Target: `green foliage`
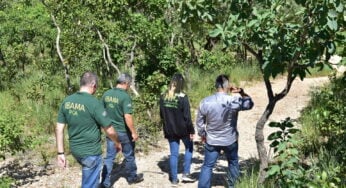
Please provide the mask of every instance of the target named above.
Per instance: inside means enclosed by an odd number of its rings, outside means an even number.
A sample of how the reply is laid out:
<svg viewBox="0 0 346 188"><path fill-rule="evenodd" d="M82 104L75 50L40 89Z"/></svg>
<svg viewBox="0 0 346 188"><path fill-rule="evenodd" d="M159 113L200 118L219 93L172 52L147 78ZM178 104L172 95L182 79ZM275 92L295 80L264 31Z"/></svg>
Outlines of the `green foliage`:
<svg viewBox="0 0 346 188"><path fill-rule="evenodd" d="M28 66L27 72L34 72L31 74L26 74L23 80L12 86L12 89L5 92L0 92L0 97L1 101L5 101L0 105L0 109L3 113L0 115L1 123L1 155L8 153L12 153L13 154L18 151L25 151L29 148L41 147L36 149L39 151L43 144L48 144L47 140L54 131L54 126L56 122L56 113L60 103L65 94L63 84L63 78L56 76L50 76L40 71L33 70ZM46 150L48 156L50 156L49 150Z"/></svg>
<svg viewBox="0 0 346 188"><path fill-rule="evenodd" d="M309 163L302 161L307 161L300 150L300 145L305 142L304 139L299 138L305 136L297 129L293 128L293 125L290 119L287 119L281 123L277 122L271 122L269 126L282 129L273 133L268 136L268 140L272 141L270 147L274 148L274 162L269 167L267 171L267 180L266 184L282 187L338 187L338 185L343 185L342 180L342 174L340 173L342 169L338 161L337 152L330 152L322 148L318 151L318 156L311 155L310 159L308 159Z"/></svg>
<svg viewBox="0 0 346 188"><path fill-rule="evenodd" d="M56 76L49 76L45 73L40 71L34 71L33 70L34 74L25 76L26 79L19 83L14 86L12 90L10 90L13 96L17 96L20 103L20 108L17 108L16 111L21 114L25 114L27 127L29 127L32 133L38 133L42 132L53 133L56 120L56 113L58 109L62 99L66 96L64 88L62 83L64 82L62 77Z"/></svg>
<svg viewBox="0 0 346 188"><path fill-rule="evenodd" d="M312 74L307 76L310 77L319 77L330 76L328 75L332 74L333 70L332 68L328 66L324 66L320 67L317 66L313 68L308 69L310 70L308 71Z"/></svg>
<svg viewBox="0 0 346 188"><path fill-rule="evenodd" d="M216 91L214 86L216 77L221 74L225 74L230 76L231 84L238 86L244 87L243 82L241 86L240 83L241 81L246 80L250 82L252 81L256 81L261 78L261 74L259 68L254 65L246 64L240 65L242 66L231 64L225 64L221 67L211 67L206 72L198 66L192 66L188 69L185 72L187 76L186 81L187 86L186 91L189 97L192 109L198 107L200 100Z"/></svg>
<svg viewBox="0 0 346 188"><path fill-rule="evenodd" d="M210 70L221 69L225 67L227 64L227 67L237 64L236 63L234 59L236 59L230 54L228 54L222 51L215 51L201 50L201 54L199 60L199 66L204 70Z"/></svg>
<svg viewBox="0 0 346 188"><path fill-rule="evenodd" d="M1 176L3 177L0 177L0 187L4 188L7 187L11 187L15 181L13 178L5 176Z"/></svg>
<svg viewBox="0 0 346 188"><path fill-rule="evenodd" d="M50 26L50 19L43 5L36 0L29 4L22 1L7 1L7 4L4 9L0 9L0 19L1 23L0 32L0 67L1 65L0 74L0 89L4 89L9 88L23 78L28 65L34 65L37 69L41 69L48 72L55 73L56 67L52 62L55 55L53 54L54 50L54 31Z"/></svg>
<svg viewBox="0 0 346 188"><path fill-rule="evenodd" d="M237 183L237 187L242 188L259 188L262 186L259 186L257 182L258 178L258 170L253 170L252 169L251 174L247 175L242 175L240 178L239 183Z"/></svg>
<svg viewBox="0 0 346 188"><path fill-rule="evenodd" d="M328 182L328 174L324 171L320 174L316 175L313 182L309 182L308 184L309 188L336 188L339 186L337 186L333 183L332 182Z"/></svg>
<svg viewBox="0 0 346 188"><path fill-rule="evenodd" d="M341 178L343 178L340 174L341 167L335 157L335 152L333 151L329 151L321 147L316 157L313 153L310 158L311 163L310 167L306 172L306 177L309 177L310 181L307 183L309 187L314 188L321 187L330 188L328 187L335 188L344 185L344 183L342 183Z"/></svg>
<svg viewBox="0 0 346 188"><path fill-rule="evenodd" d="M327 58L336 51L336 47L335 43L344 41L340 31L345 27L345 23L343 19L344 6L341 1L337 0L331 1L326 0L322 1L297 1L275 0L254 2L253 1L230 1L230 9L231 13L227 19L222 22L215 25L214 30L210 32L210 37L220 37L224 43L225 47L234 47L234 45L244 45L253 50L260 62L263 72L266 77L270 76L275 77L280 74L287 71L292 72L294 77L298 76L303 79L308 71L307 67L314 67L316 62L320 62L322 54L326 54ZM292 15L290 12L296 12Z"/></svg>
<svg viewBox="0 0 346 188"><path fill-rule="evenodd" d="M114 65L121 69L121 71L135 70L142 74L137 74L136 81L140 87L148 84L142 82L155 71L159 69L159 63L158 54L165 54L161 52L166 50L167 33L168 31L163 18L165 1L161 0L148 0L139 2L129 1L85 1L81 2L73 1L56 2L56 1L47 0L44 1L47 8L56 18L57 23L61 28L62 32L61 39L61 49L72 75L79 75L86 70L95 70L104 78L112 80L117 76L117 72L112 69ZM104 60L113 61L112 66ZM105 57L109 54L109 58Z"/></svg>
<svg viewBox="0 0 346 188"><path fill-rule="evenodd" d="M137 130L139 135L141 139L139 142L138 147L136 147L136 149L143 152L148 153L149 151L148 147L154 143L156 143L160 138L159 136L162 129L160 122L159 112L159 108L157 102L152 102L158 100L157 96L153 95L145 94L138 97L134 98L134 119Z"/></svg>
<svg viewBox="0 0 346 188"><path fill-rule="evenodd" d="M143 150L148 153L147 148L151 143L156 141L160 132L162 129L160 122L158 102L159 96L163 90L162 86L167 83L165 76L159 72L155 72L152 76L149 76L147 82L150 83L150 86L146 87L140 96L134 98L134 111L135 123L139 133L140 137L143 138L140 142Z"/></svg>
<svg viewBox="0 0 346 188"><path fill-rule="evenodd" d="M36 135L29 146L36 146L43 143L49 144L46 133L50 136L54 129L57 108L65 96L64 71L57 57L55 42L57 35L57 29L53 23L52 16L56 17L56 23L61 27L60 46L73 83L77 83L79 75L86 70L96 71L101 78L100 86L104 87L117 76L117 72L105 60L106 51L105 44L109 47L109 54L114 64L122 71L134 71L136 86L141 96L134 98L135 122L142 139L139 144L139 150L147 151L147 145L155 141L161 128L157 102L159 96L166 88L169 78L176 72L183 73L187 81L186 91L191 101L192 113L201 99L214 91L214 78L221 73L229 74L233 83L239 85L241 80L259 79L261 69L266 77L274 77L287 71L292 71L292 76L304 78L309 71L308 67L318 67L313 63L321 61L320 56L324 54L327 58L335 52L345 54L344 42L345 32L340 35L339 31L346 27L342 15L344 9L343 2L338 0L304 1L293 0L247 1L192 0L184 1L149 0L139 1L128 0L110 1L93 0L79 1L31 0L33 1L0 1L0 91L0 99L5 102L0 105L2 111L0 124L5 133L0 136L6 145L12 137L24 139L26 135ZM317 124L312 126L324 136L317 136L313 143L319 152L318 142L322 139L327 147L340 146L336 149L335 160L341 167L333 171L319 166L316 175L312 173L308 174L321 185L339 181L324 178L323 172L332 177L338 177L338 174L345 173L344 166L345 149L342 145L345 141L343 119L345 115L336 115L337 111L345 114L342 91L336 92L333 87L323 98L327 99L324 103L331 105L324 109L318 107L311 121ZM277 145L273 144L282 160L289 159L283 164L282 176L293 178L291 166L296 163L296 152L292 145L288 124L276 135ZM254 51L253 58L257 58L256 65L249 66L241 61L241 66L229 66L239 64L236 57L241 44L249 52ZM51 156L51 152L41 150L45 164ZM341 99L331 103L334 95ZM287 148L292 154L285 153L281 148ZM102 95L102 89L97 93Z"/></svg>
<svg viewBox="0 0 346 188"><path fill-rule="evenodd" d="M329 85L319 90L312 93L312 98L308 107L303 111L301 119L303 126L302 131L290 138L290 131L288 131L293 125L289 122L275 123L271 123L270 126L279 127L281 130L271 134L267 139L272 140L271 146L276 153L274 158L275 162L269 166L267 173L267 180L273 184L282 187L342 187L345 183L345 147L344 143L346 138L344 130L345 130L344 116L345 112L345 76L340 78L332 77Z"/></svg>
<svg viewBox="0 0 346 188"><path fill-rule="evenodd" d="M0 158L5 158L7 153L13 155L20 151L24 151L31 146L31 142L32 138L29 136L24 134L26 129L24 116L20 115L16 113L14 104L11 97L8 95L1 95L1 101L6 101L6 104L2 103L3 105L0 106L0 111L2 112L0 115Z"/></svg>
<svg viewBox="0 0 346 188"><path fill-rule="evenodd" d="M299 152L296 146L298 142L292 135L296 134L299 130L294 128L292 121L288 118L281 122L272 122L268 125L271 127L279 128L280 130L272 133L268 136L268 140L271 141L270 147L274 148L274 163L269 165L267 172L267 179L272 180L280 187L299 187L305 184L303 177L304 177L304 169L300 165L299 156Z"/></svg>
<svg viewBox="0 0 346 188"><path fill-rule="evenodd" d="M304 140L306 140L301 147L306 153L318 151L320 147L325 147L327 151L333 151L336 162L341 166L340 173L341 179L345 179L346 170L345 166L346 162L346 148L344 143L346 142L346 125L345 121L346 105L345 93L346 89L346 76L338 78L332 75L330 84L318 91L312 92L312 98L308 107L303 112L301 120L304 125Z"/></svg>

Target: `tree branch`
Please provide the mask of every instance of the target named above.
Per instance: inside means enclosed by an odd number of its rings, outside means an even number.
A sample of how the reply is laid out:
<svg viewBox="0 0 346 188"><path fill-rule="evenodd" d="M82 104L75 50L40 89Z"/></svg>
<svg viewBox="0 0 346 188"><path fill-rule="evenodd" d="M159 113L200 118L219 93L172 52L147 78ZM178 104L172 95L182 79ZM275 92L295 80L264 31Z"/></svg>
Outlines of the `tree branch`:
<svg viewBox="0 0 346 188"><path fill-rule="evenodd" d="M283 98L288 94L290 90L294 80L295 80L295 77L294 77L292 72L293 68L288 68L288 71L286 83L285 87L280 93L276 94L275 99L277 101L281 100ZM293 67L292 65L291 67Z"/></svg>
<svg viewBox="0 0 346 188"><path fill-rule="evenodd" d="M60 46L60 42L61 30L57 22L56 21L55 17L52 13L51 16L51 18L57 30L56 45L58 56L63 66L65 73L65 78L67 83L68 91L68 92L72 92L72 87L70 82L69 69L68 63L67 63L63 57Z"/></svg>
<svg viewBox="0 0 346 188"><path fill-rule="evenodd" d="M175 35L172 31L170 42L170 46L173 46L175 37Z"/></svg>
<svg viewBox="0 0 346 188"><path fill-rule="evenodd" d="M274 99L274 95L272 87L269 76L267 76L264 74L264 70L262 68L263 63L264 65L263 55L263 51L261 50L260 49L258 53L254 53L258 55L255 55L259 63L260 67L259 67L261 71L263 76L263 80L265 84L267 90L267 94L269 102L273 100ZM249 48L253 50L251 51L255 51L251 48ZM249 49L248 47L247 49Z"/></svg>
<svg viewBox="0 0 346 188"><path fill-rule="evenodd" d="M100 29L96 29L98 35L100 40L101 40L103 47L104 54L103 56L105 61L107 65L107 68L109 64L116 70L119 75L121 74L121 73L118 67L114 64L110 55L109 47L107 43L105 42L101 33L99 30Z"/></svg>
<svg viewBox="0 0 346 188"><path fill-rule="evenodd" d="M252 54L255 56L258 61L262 61L262 59L259 54L260 53L258 53L246 43L244 42L242 42L242 44L245 48L247 50Z"/></svg>
<svg viewBox="0 0 346 188"><path fill-rule="evenodd" d="M136 46L136 40L135 40L133 45L131 49L130 55L130 59L129 62L131 66L132 66L134 59L134 53Z"/></svg>
<svg viewBox="0 0 346 188"><path fill-rule="evenodd" d="M131 70L131 74L133 78L132 81L133 83L131 85L131 87L130 87L136 96L139 96L139 94L135 88L135 79L136 75L135 77L134 65L133 60L134 62L134 53L136 46L136 40L135 40L133 45L131 49L129 64L130 63Z"/></svg>
<svg viewBox="0 0 346 188"><path fill-rule="evenodd" d="M267 92L268 100L271 101L274 99L274 94L273 92L271 83L269 77L267 77L264 75L263 74L263 78L266 88L267 88Z"/></svg>
<svg viewBox="0 0 346 188"><path fill-rule="evenodd" d="M96 28L96 31L98 35L100 40L101 40L103 47L103 57L108 67L109 64L116 70L119 75L121 74L121 72L118 67L114 64L110 55L110 52L108 44L105 41L99 29ZM131 89L137 97L139 94L137 90L132 86L135 84L131 84L130 90ZM133 61L134 57L133 56L135 55L132 55L130 60ZM134 44L134 47L131 49L134 50L135 46Z"/></svg>

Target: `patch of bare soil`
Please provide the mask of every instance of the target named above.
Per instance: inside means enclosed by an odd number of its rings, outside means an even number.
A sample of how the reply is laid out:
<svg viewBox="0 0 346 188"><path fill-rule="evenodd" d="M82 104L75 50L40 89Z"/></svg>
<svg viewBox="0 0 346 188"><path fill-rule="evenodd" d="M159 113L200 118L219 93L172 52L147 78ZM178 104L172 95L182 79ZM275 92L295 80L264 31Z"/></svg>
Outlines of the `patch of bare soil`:
<svg viewBox="0 0 346 188"><path fill-rule="evenodd" d="M81 171L79 167L70 167L64 170L57 167L54 161L45 168L29 161L8 161L0 163L0 176L7 174L21 182L16 187L20 187L35 188L39 187L56 188L73 188L80 187L81 177ZM121 188L160 188L171 187L168 177L169 169L169 151L168 142L163 138L152 148L148 155L144 155L139 153L136 155L137 159L138 172L144 174L144 181L140 183L129 186L124 177L122 163L117 163L113 172L114 175L112 179L114 183L114 187ZM249 111L240 112L238 123L238 127L240 136L239 141L239 153L241 168L245 168L253 163L253 159L258 158L255 139L255 127L268 102L266 95L266 90L263 83L258 83L247 87L244 83L244 87L245 92L252 96L255 104L254 108ZM309 91L313 88L320 86L328 81L328 77L321 78L307 78L303 81L295 80L289 94L281 101L277 105L269 121L279 121L283 120L287 117L294 119L298 118L301 110L306 106L309 100ZM191 173L197 180L203 161L203 145L196 139L193 159L193 163L191 167ZM227 164L223 156L220 156L213 173L212 187L220 188L224 186L224 170ZM277 79L272 81L274 91L277 93L283 89L282 87L286 81L282 79ZM179 187L184 188L197 187L197 181L193 183L179 183ZM267 137L273 130L266 126L264 130L265 137ZM184 151L183 144L181 144L180 151L180 159L182 160ZM182 161L180 161L179 170L179 177L181 177L182 169ZM267 150L269 153L268 142L266 142Z"/></svg>

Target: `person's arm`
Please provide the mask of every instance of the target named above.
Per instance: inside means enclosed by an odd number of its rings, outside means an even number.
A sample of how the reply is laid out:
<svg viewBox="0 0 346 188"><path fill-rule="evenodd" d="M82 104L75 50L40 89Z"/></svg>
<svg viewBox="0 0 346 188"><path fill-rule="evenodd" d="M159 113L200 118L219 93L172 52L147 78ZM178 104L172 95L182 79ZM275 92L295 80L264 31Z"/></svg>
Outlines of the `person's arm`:
<svg viewBox="0 0 346 188"><path fill-rule="evenodd" d="M140 138L139 137L135 128L134 125L133 119L131 114L124 114L125 122L127 126L131 132L131 133L133 140L131 141L136 141Z"/></svg>
<svg viewBox="0 0 346 188"><path fill-rule="evenodd" d="M243 88L241 88L231 87L231 92L234 93L239 93L241 96L241 110L250 110L253 106L254 104L251 97L246 93L245 93Z"/></svg>
<svg viewBox="0 0 346 188"><path fill-rule="evenodd" d="M198 134L201 138L203 143L204 142L206 141L206 117L207 116L203 115L202 110L202 102L199 107L199 108L196 119L196 126Z"/></svg>
<svg viewBox="0 0 346 188"><path fill-rule="evenodd" d="M61 123L57 123L56 126L55 134L56 138L57 150L57 155L58 155L57 159L58 165L59 165L64 168L66 168L66 159L64 153L64 130L65 124Z"/></svg>
<svg viewBox="0 0 346 188"><path fill-rule="evenodd" d="M195 131L192 121L191 115L190 106L189 100L187 95L185 95L183 99L183 107L184 119L187 126L187 131L188 131L190 135L190 139L192 140L194 139Z"/></svg>
<svg viewBox="0 0 346 188"><path fill-rule="evenodd" d="M102 127L104 131L110 139L114 142L116 150L118 151L116 152L120 152L122 149L121 143L118 138L118 136L115 130L111 124L110 126L104 127Z"/></svg>

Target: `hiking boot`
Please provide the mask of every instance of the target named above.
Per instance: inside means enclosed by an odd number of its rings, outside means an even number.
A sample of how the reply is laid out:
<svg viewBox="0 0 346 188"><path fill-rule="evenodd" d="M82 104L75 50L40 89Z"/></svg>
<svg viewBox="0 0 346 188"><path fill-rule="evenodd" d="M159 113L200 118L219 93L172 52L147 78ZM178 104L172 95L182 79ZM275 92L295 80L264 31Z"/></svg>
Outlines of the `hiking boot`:
<svg viewBox="0 0 346 188"><path fill-rule="evenodd" d="M179 183L179 182L178 178L177 180L172 180L171 183L172 187L177 187Z"/></svg>
<svg viewBox="0 0 346 188"><path fill-rule="evenodd" d="M135 178L131 179L128 180L128 184L135 184L143 181L144 179L143 174L141 173L139 174L137 174Z"/></svg>
<svg viewBox="0 0 346 188"><path fill-rule="evenodd" d="M194 182L197 180L195 178L190 175L192 174L183 174L182 177L182 182Z"/></svg>

